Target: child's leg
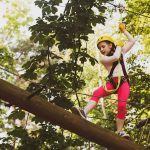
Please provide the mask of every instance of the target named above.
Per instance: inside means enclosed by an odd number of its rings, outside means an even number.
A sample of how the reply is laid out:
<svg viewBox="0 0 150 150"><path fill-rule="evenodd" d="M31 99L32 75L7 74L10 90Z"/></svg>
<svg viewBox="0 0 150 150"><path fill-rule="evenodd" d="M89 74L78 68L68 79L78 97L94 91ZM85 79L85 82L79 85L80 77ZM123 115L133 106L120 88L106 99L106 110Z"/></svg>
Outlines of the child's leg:
<svg viewBox="0 0 150 150"><path fill-rule="evenodd" d="M84 112L86 115L93 109L94 109L97 104L97 102L92 100L90 100L86 106L84 108Z"/></svg>
<svg viewBox="0 0 150 150"><path fill-rule="evenodd" d="M125 120L126 112L126 106L130 91L128 82L124 82L118 90L118 110L116 124L117 128L117 132L120 132L123 128Z"/></svg>
<svg viewBox="0 0 150 150"><path fill-rule="evenodd" d="M95 90L94 91L92 97L91 97L89 102L88 103L84 108L85 115L86 114L87 114L93 109L94 109L98 102L101 97L104 97L111 94L111 93L105 91L104 87L102 86L101 86ZM109 81L106 85L106 86L108 90L112 90L113 88L110 82Z"/></svg>
<svg viewBox="0 0 150 150"><path fill-rule="evenodd" d="M115 132L120 133L118 132L122 131L124 125L125 119L121 119L117 118L116 121L116 123L117 131Z"/></svg>
<svg viewBox="0 0 150 150"><path fill-rule="evenodd" d="M79 108L75 107L72 107L71 109L72 113L73 113L80 116L85 119L87 114L93 109L94 109L98 102L100 98L108 95L112 93L110 93L105 91L104 87L102 86L98 88L93 92L92 98L91 96L89 103L88 101L88 103L85 107L84 109ZM106 85L106 86L108 90L112 90L113 88L113 87L109 81Z"/></svg>

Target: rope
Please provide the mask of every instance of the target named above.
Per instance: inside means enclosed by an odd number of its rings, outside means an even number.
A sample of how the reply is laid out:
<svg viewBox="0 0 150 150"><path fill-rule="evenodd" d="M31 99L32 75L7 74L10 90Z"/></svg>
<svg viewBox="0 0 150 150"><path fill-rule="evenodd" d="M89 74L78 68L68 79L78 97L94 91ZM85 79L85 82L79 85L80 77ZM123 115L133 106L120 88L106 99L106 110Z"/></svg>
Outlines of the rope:
<svg viewBox="0 0 150 150"><path fill-rule="evenodd" d="M26 129L28 124L29 116L29 112L27 112L26 123L25 121L24 129Z"/></svg>
<svg viewBox="0 0 150 150"><path fill-rule="evenodd" d="M144 126L139 139L138 144L139 144L143 136L144 132L144 131L146 128L148 124L148 118L145 124L145 126Z"/></svg>
<svg viewBox="0 0 150 150"><path fill-rule="evenodd" d="M12 72L5 68L2 68L0 65L0 69L1 69L10 73L11 74L12 74L20 78L23 78L17 74ZM109 121L113 121L115 120L108 119L104 117L104 118L97 117L93 116L88 116L89 118L100 119L106 120ZM63 91L70 93L68 92L72 93L73 93L73 92L65 90L52 88L48 88L51 90L54 89L52 90ZM91 96L93 95L82 93L77 93L75 94L79 94L87 96ZM29 114L27 114L26 123L25 127L23 128L26 128L28 120ZM144 133L144 128L143 131L140 137L139 143ZM150 131L148 137L147 142L148 143L150 135ZM150 106L148 105L150 104L147 105L146 103L146 107ZM110 100L115 100L116 102L116 99L112 99ZM34 96L33 92L32 95L33 96ZM27 80L30 82L32 81ZM45 85L41 85L44 86L45 88ZM25 78L24 80L26 81ZM134 102L133 104L135 104Z"/></svg>
<svg viewBox="0 0 150 150"><path fill-rule="evenodd" d="M147 147L148 147L150 136L150 129L148 134L147 141Z"/></svg>
<svg viewBox="0 0 150 150"><path fill-rule="evenodd" d="M39 93L36 91L40 91L41 93L42 89L43 87L43 89L46 88L50 90L60 91L72 94L76 93L75 92L74 90L74 93L72 89L71 91L55 88L50 88L46 85L41 84L37 83L34 84L39 84L40 87L34 92L31 94L32 96L29 95L28 98L30 98L35 95ZM21 79L22 79L31 83L32 83L34 82L28 79L24 79L21 75L20 77L18 74L12 72L7 69L2 67L1 65L0 68L1 69L7 72L20 78ZM91 94L84 93L78 92L77 93L77 94L90 97L93 96L94 97L98 97L99 99L99 96L94 96ZM127 104L131 105L132 104L136 104L131 102L130 102ZM145 104L147 108L148 106L149 108L150 104ZM116 101L116 99L109 99L112 101ZM143 104L139 104L139 103L136 105L140 105L145 106Z"/></svg>
<svg viewBox="0 0 150 150"><path fill-rule="evenodd" d="M147 17L145 18L150 18L149 16L141 14L137 12L131 11L127 9L124 8L124 12L125 11L136 14L140 16ZM113 4L109 2L105 2L115 7L120 8L123 6Z"/></svg>
<svg viewBox="0 0 150 150"><path fill-rule="evenodd" d="M105 82L104 87L105 91L110 92L108 93L113 93L117 91L120 85L121 81L121 65L119 59L118 62L119 67L120 65L119 70L118 77L118 81L116 89L110 90L107 89L106 84L107 86L107 81Z"/></svg>
<svg viewBox="0 0 150 150"><path fill-rule="evenodd" d="M81 107L81 104L78 96L77 89L78 83L76 79L77 75L77 63L78 57L78 53L80 50L80 46L78 50L79 50L78 52L76 51L76 47L74 47L75 57L75 62L73 67L74 73L74 81L73 79L74 85L74 89L76 97L77 103L78 101L78 106ZM78 40L80 41L79 37ZM75 41L75 43L76 43L76 42Z"/></svg>
<svg viewBox="0 0 150 150"><path fill-rule="evenodd" d="M141 14L137 12L132 11L124 8L124 10L130 13L136 14L140 16L150 18L149 16ZM123 7L120 5L116 5L109 2L105 2L111 5L120 9L120 7ZM59 7L66 7L66 5L59 5Z"/></svg>
<svg viewBox="0 0 150 150"><path fill-rule="evenodd" d="M1 66L0 65L0 69L9 73L16 76L17 77L22 78L17 74L12 72L5 68Z"/></svg>

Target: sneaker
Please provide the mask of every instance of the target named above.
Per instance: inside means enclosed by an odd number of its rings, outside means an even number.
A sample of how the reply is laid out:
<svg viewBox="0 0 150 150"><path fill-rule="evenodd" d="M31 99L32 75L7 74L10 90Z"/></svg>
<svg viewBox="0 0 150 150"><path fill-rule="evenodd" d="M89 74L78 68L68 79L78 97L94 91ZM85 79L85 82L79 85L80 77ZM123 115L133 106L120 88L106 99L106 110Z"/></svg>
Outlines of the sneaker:
<svg viewBox="0 0 150 150"><path fill-rule="evenodd" d="M124 138L129 139L130 138L129 134L128 134L124 131L120 131L118 134L119 136Z"/></svg>
<svg viewBox="0 0 150 150"><path fill-rule="evenodd" d="M72 113L73 113L85 119L86 119L86 114L85 114L83 109L77 108L73 106L71 109Z"/></svg>

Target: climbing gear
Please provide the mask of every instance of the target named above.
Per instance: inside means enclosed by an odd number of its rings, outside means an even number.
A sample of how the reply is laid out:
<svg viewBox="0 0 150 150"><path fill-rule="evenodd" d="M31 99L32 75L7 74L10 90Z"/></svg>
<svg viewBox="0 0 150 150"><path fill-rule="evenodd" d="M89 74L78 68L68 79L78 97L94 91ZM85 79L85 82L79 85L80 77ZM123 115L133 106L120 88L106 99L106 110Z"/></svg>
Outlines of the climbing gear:
<svg viewBox="0 0 150 150"><path fill-rule="evenodd" d="M83 118L84 119L86 119L86 115L83 109L75 107L74 105L71 109L72 113L73 113Z"/></svg>
<svg viewBox="0 0 150 150"><path fill-rule="evenodd" d="M118 89L120 86L121 80L121 76L119 75L118 77L118 83L116 84L112 77L110 79L107 75L106 80L103 86L105 90L106 91L110 93L115 93ZM108 90L106 85L108 81L109 82L112 84L112 85L114 89L110 90ZM121 70L120 72L121 68L120 66L119 71L119 73L120 75Z"/></svg>
<svg viewBox="0 0 150 150"><path fill-rule="evenodd" d="M119 136L124 138L129 139L130 138L129 134L128 134L124 131L120 131L118 134Z"/></svg>
<svg viewBox="0 0 150 150"><path fill-rule="evenodd" d="M104 85L104 89L108 92L112 92L112 93L116 92L121 85L125 82L127 81L129 84L129 79L126 71L124 62L122 53L121 56L121 58L117 61L113 62L113 64L109 74L106 78L106 81ZM121 66L119 68L118 82L117 85L113 79L113 72L116 66L120 64ZM112 90L108 90L106 86L107 81L108 83L109 81L112 85L114 89ZM121 68L122 68L124 76L121 76Z"/></svg>
<svg viewBox="0 0 150 150"><path fill-rule="evenodd" d="M108 41L114 44L114 40L109 36L104 36L100 37L97 41L97 46L100 42L107 41Z"/></svg>
<svg viewBox="0 0 150 150"><path fill-rule="evenodd" d="M123 47L124 45L124 44L121 40L117 40L115 43L116 47L117 46Z"/></svg>
<svg viewBox="0 0 150 150"><path fill-rule="evenodd" d="M97 46L100 42L107 41L108 41L114 44L114 45L123 47L124 45L124 43L120 40L118 39L115 43L114 40L109 36L104 36L100 37L97 41Z"/></svg>
<svg viewBox="0 0 150 150"><path fill-rule="evenodd" d="M124 23L120 23L119 26L120 31L123 32L126 30L125 24Z"/></svg>

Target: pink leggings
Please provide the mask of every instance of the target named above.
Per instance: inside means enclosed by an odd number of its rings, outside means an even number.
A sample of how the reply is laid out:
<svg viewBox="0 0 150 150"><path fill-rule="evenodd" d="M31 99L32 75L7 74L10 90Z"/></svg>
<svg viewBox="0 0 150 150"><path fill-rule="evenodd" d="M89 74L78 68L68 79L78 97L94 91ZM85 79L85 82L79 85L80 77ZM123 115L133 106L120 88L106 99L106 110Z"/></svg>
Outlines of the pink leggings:
<svg viewBox="0 0 150 150"><path fill-rule="evenodd" d="M125 119L126 113L126 104L130 93L130 89L129 85L127 81L125 81L119 88L117 91L118 97L118 103L117 114L117 118L121 119ZM90 100L96 101L98 104L99 98L107 96L111 94L110 92L106 92L103 86L99 87L93 92L92 98L91 96ZM112 90L113 88L112 84L109 82L106 83L107 90ZM114 77L113 79L115 82L116 84L118 81L118 77Z"/></svg>

